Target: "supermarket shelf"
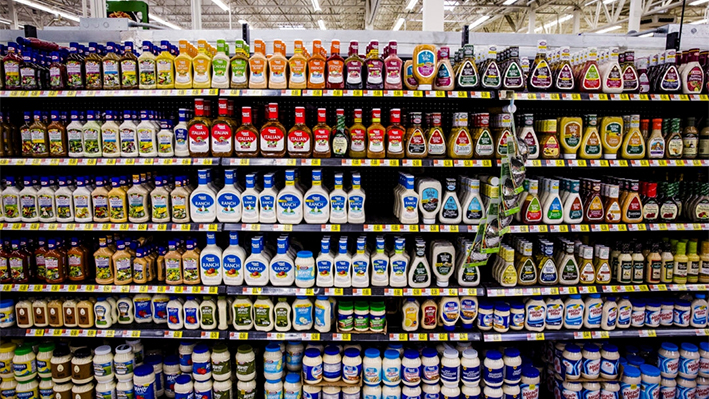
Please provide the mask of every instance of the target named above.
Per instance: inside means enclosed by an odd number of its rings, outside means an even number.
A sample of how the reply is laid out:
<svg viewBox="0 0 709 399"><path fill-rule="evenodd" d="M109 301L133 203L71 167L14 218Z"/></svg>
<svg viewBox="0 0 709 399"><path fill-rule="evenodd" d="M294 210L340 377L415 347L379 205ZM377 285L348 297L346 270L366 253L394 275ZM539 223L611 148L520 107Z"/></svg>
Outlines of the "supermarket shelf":
<svg viewBox="0 0 709 399"><path fill-rule="evenodd" d="M182 338L205 339L224 339L228 336L226 331L215 331L193 330L181 329L183 330L151 329L133 329L129 330L117 329L81 329L59 328L33 328L29 329L17 328L5 328L0 330L0 337L62 337L79 338L83 337L100 338L172 338L177 339Z"/></svg>
<svg viewBox="0 0 709 399"><path fill-rule="evenodd" d="M431 232L454 233L477 232L478 225L414 225L392 224L300 224L296 225L288 224L236 224L226 223L223 227L223 231L242 231L283 232L392 232L400 233L413 232Z"/></svg>
<svg viewBox="0 0 709 399"><path fill-rule="evenodd" d="M696 94L692 95L682 94L616 94L594 93L523 93L503 90L498 92L498 98L502 100L507 100L512 99L524 101L621 101L650 101L654 102L659 101L691 101L695 102L700 101L704 102L709 101L709 97L705 94Z"/></svg>
<svg viewBox="0 0 709 399"><path fill-rule="evenodd" d="M168 166L179 165L186 166L190 165L197 166L219 165L221 158L0 158L0 166L6 165L7 166L141 166L145 165L156 166Z"/></svg>
<svg viewBox="0 0 709 399"><path fill-rule="evenodd" d="M56 294L57 293L92 293L103 294L116 293L120 294L135 293L166 294L185 294L189 295L200 294L222 294L227 291L225 286L192 286L182 285L178 286L156 285L106 285L84 284L0 284L0 292L20 292Z"/></svg>
<svg viewBox="0 0 709 399"><path fill-rule="evenodd" d="M497 94L493 91L430 91L408 90L309 90L289 89L285 90L231 89L223 89L219 92L220 96L243 97L378 97L401 98L459 98L494 99Z"/></svg>
<svg viewBox="0 0 709 399"><path fill-rule="evenodd" d="M654 159L650 160L646 159L638 160L585 160L581 159L569 160L527 160L525 166L530 168L543 167L586 167L590 168L607 167L615 168L638 167L709 167L709 159Z"/></svg>
<svg viewBox="0 0 709 399"><path fill-rule="evenodd" d="M667 327L666 328L648 329L617 329L610 331L597 330L593 331L573 331L569 330L534 332L527 332L487 333L482 333L484 342L536 341L553 340L572 340L622 338L644 338L648 337L709 336L709 328L703 329Z"/></svg>
<svg viewBox="0 0 709 399"><path fill-rule="evenodd" d="M633 232L644 231L709 231L709 223L642 223L638 224L601 224L555 225L514 225L510 226L510 233L557 233L578 232L582 233L595 232L624 232L629 231Z"/></svg>
<svg viewBox="0 0 709 399"><path fill-rule="evenodd" d="M396 333L380 334L336 333L300 332L277 333L279 332L260 332L256 331L242 332L232 332L229 333L229 339L234 340L278 340L311 341L361 341L380 342L403 341L481 341L482 337L480 333L474 332L448 333Z"/></svg>
<svg viewBox="0 0 709 399"><path fill-rule="evenodd" d="M162 97L185 96L215 96L219 95L219 89L172 89L164 90L157 89L153 90L65 90L59 91L49 90L33 91L11 90L4 90L0 91L0 98L49 98L56 97L60 98L75 97Z"/></svg>
<svg viewBox="0 0 709 399"><path fill-rule="evenodd" d="M159 231L208 232L221 231L222 223L216 223L207 224L189 223L179 224L171 223L0 223L0 229L5 230L20 230L43 231L104 231L108 232L119 231Z"/></svg>
<svg viewBox="0 0 709 399"><path fill-rule="evenodd" d="M667 291L672 292L705 291L709 289L709 284L642 284L638 285L588 285L566 286L534 286L509 288L486 286L487 297L510 297L514 296L553 295L583 294L596 293L632 293L663 292Z"/></svg>
<svg viewBox="0 0 709 399"><path fill-rule="evenodd" d="M348 166L349 167L493 167L493 161L488 159L484 160L462 160L440 159L343 159L336 158L316 159L311 158L305 159L286 158L280 159L256 158L221 158L222 165L233 166L311 166L334 167Z"/></svg>
<svg viewBox="0 0 709 399"><path fill-rule="evenodd" d="M290 296L314 296L318 295L337 296L368 296L399 297L424 296L422 297L437 296L485 296L485 289L481 287L473 287L423 288L419 289L409 288L387 288L383 287L361 288L323 288L319 287L309 288L283 287L268 287L226 286L226 293L229 295L267 295Z"/></svg>

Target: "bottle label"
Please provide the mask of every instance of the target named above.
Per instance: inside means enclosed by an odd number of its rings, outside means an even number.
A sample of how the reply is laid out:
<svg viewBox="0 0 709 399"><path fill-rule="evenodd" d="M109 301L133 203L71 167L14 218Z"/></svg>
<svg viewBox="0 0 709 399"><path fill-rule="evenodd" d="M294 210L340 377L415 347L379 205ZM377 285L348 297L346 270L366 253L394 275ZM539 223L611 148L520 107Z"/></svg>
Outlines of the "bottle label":
<svg viewBox="0 0 709 399"><path fill-rule="evenodd" d="M617 201L613 201L606 209L606 214L605 218L607 223L618 223L621 218L621 210L620 206Z"/></svg>
<svg viewBox="0 0 709 399"><path fill-rule="evenodd" d="M103 144L102 148L104 155L113 154L117 154L119 150L118 149L118 143L119 131L116 129L110 127L102 130L102 138Z"/></svg>
<svg viewBox="0 0 709 399"><path fill-rule="evenodd" d="M280 195L277 200L278 210L281 214L290 216L295 215L296 211L300 210L301 205L301 201L296 195L285 193L287 194Z"/></svg>
<svg viewBox="0 0 709 399"><path fill-rule="evenodd" d="M344 62L339 60L331 60L327 62L327 70L328 74L327 79L328 84L337 85L343 83L343 74Z"/></svg>
<svg viewBox="0 0 709 399"><path fill-rule="evenodd" d="M662 158L665 153L665 140L661 137L651 137L649 140L648 145L650 158Z"/></svg>
<svg viewBox="0 0 709 399"><path fill-rule="evenodd" d="M215 204L214 199L211 195L204 194L191 195L191 204L194 210L195 214L201 216L209 214Z"/></svg>
<svg viewBox="0 0 709 399"><path fill-rule="evenodd" d="M250 70L249 83L251 87L253 87L252 83L256 84L265 83L266 81L266 64L265 60L258 58L253 58L249 60Z"/></svg>
<svg viewBox="0 0 709 399"><path fill-rule="evenodd" d="M351 61L347 62L346 66L347 70L347 84L352 85L360 85L362 82L362 77L361 73L362 67L362 62L354 60L356 61Z"/></svg>
<svg viewBox="0 0 709 399"><path fill-rule="evenodd" d="M482 75L481 83L483 88L496 89L500 87L501 83L500 72L498 66L496 62L490 62L485 71Z"/></svg>
<svg viewBox="0 0 709 399"><path fill-rule="evenodd" d="M686 79L685 86L687 92L694 93L700 93L703 89L703 85L704 79L703 72L700 66L696 65L689 70L686 75Z"/></svg>
<svg viewBox="0 0 709 399"><path fill-rule="evenodd" d="M349 197L349 215L350 217L362 215L363 211L364 197L357 195Z"/></svg>
<svg viewBox="0 0 709 399"><path fill-rule="evenodd" d="M624 81L623 83L622 74L620 68L618 64L613 64L608 72L608 76L606 80L606 86L610 89L623 89Z"/></svg>
<svg viewBox="0 0 709 399"><path fill-rule="evenodd" d="M433 127L429 133L428 146L428 151L429 155L445 155L446 145L445 140L442 132L439 127ZM707 151L709 155L709 149ZM709 144L709 139L707 142Z"/></svg>
<svg viewBox="0 0 709 399"><path fill-rule="evenodd" d="M408 141L407 149L407 153L413 155L421 155L425 154L426 150L426 142L423 133L420 128L415 128L411 134Z"/></svg>
<svg viewBox="0 0 709 399"><path fill-rule="evenodd" d="M589 156L600 155L602 150L601 141L599 135L596 131L592 131L587 137L583 147L583 152Z"/></svg>
<svg viewBox="0 0 709 399"><path fill-rule="evenodd" d="M140 86L151 86L156 84L156 65L155 60L151 59L144 59L139 62Z"/></svg>
<svg viewBox="0 0 709 399"><path fill-rule="evenodd" d="M294 153L305 153L310 152L311 148L311 140L310 135L306 132L302 130L293 130L288 133L288 151Z"/></svg>
<svg viewBox="0 0 709 399"><path fill-rule="evenodd" d="M700 221L706 221L709 217L709 201L705 200L701 200L701 201L697 203L693 211L693 215L695 220Z"/></svg>
<svg viewBox="0 0 709 399"><path fill-rule="evenodd" d="M108 88L109 87L114 88L112 87L120 88L119 62L114 60L103 60L103 83L104 87Z"/></svg>
<svg viewBox="0 0 709 399"><path fill-rule="evenodd" d="M136 150L136 130L128 128L124 129L121 129L120 134L121 147L121 151L125 153L134 153Z"/></svg>
<svg viewBox="0 0 709 399"><path fill-rule="evenodd" d="M121 83L123 87L133 87L138 85L136 74L136 67L137 63L133 60L125 60L121 62Z"/></svg>
<svg viewBox="0 0 709 399"><path fill-rule="evenodd" d="M559 142L555 135L550 134L545 137L542 142L542 157L549 159L553 159L558 158L560 151Z"/></svg>
<svg viewBox="0 0 709 399"><path fill-rule="evenodd" d="M50 195L38 195L37 200L38 200L39 214L39 219L47 219L51 218L55 216L54 211L54 198ZM15 196L8 196L14 200Z"/></svg>
<svg viewBox="0 0 709 399"><path fill-rule="evenodd" d="M212 74L212 82L215 83L223 84L228 82L227 72L228 68L229 60L221 58L216 58L218 59L213 59L212 64L213 73Z"/></svg>
<svg viewBox="0 0 709 399"><path fill-rule="evenodd" d="M144 194L136 193L129 193L128 197L129 213L129 217L134 218L141 218L145 216L145 209L146 197Z"/></svg>
<svg viewBox="0 0 709 399"><path fill-rule="evenodd" d="M419 77L428 78L433 77L436 71L436 56L433 51L427 49L423 49L416 54L415 65L415 69Z"/></svg>
<svg viewBox="0 0 709 399"><path fill-rule="evenodd" d="M201 123L196 123L190 126L188 130L189 147L189 151L195 153L207 154L209 151L209 128L205 124ZM142 153L142 147L141 150Z"/></svg>
<svg viewBox="0 0 709 399"><path fill-rule="evenodd" d="M589 66L584 75L582 83L582 88L588 91L597 91L601 89L601 83L600 74L597 65L594 63Z"/></svg>
<svg viewBox="0 0 709 399"><path fill-rule="evenodd" d="M467 60L465 62L459 71L458 78L458 85L462 88L473 88L478 86L478 76L477 69L471 61Z"/></svg>
<svg viewBox="0 0 709 399"><path fill-rule="evenodd" d="M559 71L556 81L556 87L560 90L572 90L574 87L574 81L573 72L570 65L565 62Z"/></svg>
<svg viewBox="0 0 709 399"><path fill-rule="evenodd" d="M440 63L435 80L435 86L443 88L452 85L452 76L451 71L446 63ZM499 75L498 80L499 82Z"/></svg>
<svg viewBox="0 0 709 399"><path fill-rule="evenodd" d="M565 124L562 139L566 146L572 148L577 148L580 142L581 142L582 130L581 124L577 122L570 122Z"/></svg>
<svg viewBox="0 0 709 399"><path fill-rule="evenodd" d="M366 150L365 143L366 145L366 130L357 128L350 131L351 149L354 152L362 152Z"/></svg>
<svg viewBox="0 0 709 399"><path fill-rule="evenodd" d="M273 152L282 152L285 148L284 149L285 141L285 136L284 132L280 128L272 126L262 128L261 132L260 143L262 151Z"/></svg>
<svg viewBox="0 0 709 399"><path fill-rule="evenodd" d="M248 65L247 60L241 59L235 59L231 61L231 82L234 84L242 84L247 82L247 73Z"/></svg>
<svg viewBox="0 0 709 399"><path fill-rule="evenodd" d="M458 157L465 157L471 155L473 150L470 136L466 130L460 130L455 138L452 149L454 154ZM479 154L484 155L490 149L490 156L494 148L491 137L487 131L478 139L477 149Z"/></svg>
<svg viewBox="0 0 709 399"><path fill-rule="evenodd" d="M86 88L90 89L94 89L101 88L102 84L101 77L101 63L96 61L90 60L92 61L86 61L85 64Z"/></svg>
<svg viewBox="0 0 709 399"><path fill-rule="evenodd" d="M519 65L516 61L511 61L507 68L505 72L503 81L503 85L505 89L516 89L524 87L523 73Z"/></svg>
<svg viewBox="0 0 709 399"><path fill-rule="evenodd" d="M541 59L535 66L535 68L531 74L530 85L536 89L548 89L552 84L552 78L550 69L548 64L545 59Z"/></svg>
<svg viewBox="0 0 709 399"><path fill-rule="evenodd" d="M237 211L240 204L240 199L238 194L230 193L223 193L217 197L217 202L219 206L218 211L220 215L227 216L232 216L236 215Z"/></svg>
<svg viewBox="0 0 709 399"><path fill-rule="evenodd" d="M531 327L536 328L543 328L545 324L546 316L546 305L528 305L526 308L526 324Z"/></svg>
<svg viewBox="0 0 709 399"><path fill-rule="evenodd" d="M507 153L507 141L508 141L511 134L510 130L506 129L504 129L500 134L496 148L497 155L499 158L503 158Z"/></svg>
<svg viewBox="0 0 709 399"><path fill-rule="evenodd" d="M573 327L581 326L583 323L583 318L584 306L585 305L581 304L574 303L566 306L565 319L564 323L568 326Z"/></svg>
<svg viewBox="0 0 709 399"><path fill-rule="evenodd" d="M376 60L366 60L365 63L366 67L367 83L368 87L370 85L380 86L383 82L383 71L384 65L382 61Z"/></svg>
<svg viewBox="0 0 709 399"><path fill-rule="evenodd" d="M551 220L561 220L563 217L563 208L560 199L555 196L551 203L547 212L547 218Z"/></svg>
<svg viewBox="0 0 709 399"><path fill-rule="evenodd" d="M627 208L626 213L626 219L633 221L634 220L641 220L643 212L642 205L640 198L635 194L630 201Z"/></svg>
<svg viewBox="0 0 709 399"><path fill-rule="evenodd" d="M542 213L541 206L539 200L536 196L532 196L532 197L528 204L524 214L525 223L529 224L541 221L542 217Z"/></svg>
<svg viewBox="0 0 709 399"><path fill-rule="evenodd" d="M563 305L559 303L549 303L546 307L546 317L545 322L547 326L561 326L563 322L562 317L563 309Z"/></svg>
<svg viewBox="0 0 709 399"><path fill-rule="evenodd" d="M627 92L634 92L639 88L639 83L637 73L634 67L628 64L623 71L623 90Z"/></svg>
<svg viewBox="0 0 709 399"><path fill-rule="evenodd" d="M212 127L211 137L212 153L231 153L232 149L232 132L231 128L228 124L221 122L217 122Z"/></svg>
<svg viewBox="0 0 709 399"><path fill-rule="evenodd" d="M317 128L313 130L314 149L312 151L320 153L327 153L330 149L330 141L331 131L326 129Z"/></svg>
<svg viewBox="0 0 709 399"><path fill-rule="evenodd" d="M402 67L401 61L396 59L392 60L385 61L386 77L386 84L389 86L401 87L402 83L401 75Z"/></svg>
<svg viewBox="0 0 709 399"><path fill-rule="evenodd" d="M436 212L439 206L440 197L440 193L435 187L429 187L424 189L421 193L421 206L425 211L430 212Z"/></svg>
<svg viewBox="0 0 709 399"><path fill-rule="evenodd" d="M270 67L270 71L269 84L278 84L286 82L286 63L284 60L271 58L269 62Z"/></svg>
<svg viewBox="0 0 709 399"><path fill-rule="evenodd" d="M316 59L312 59L308 61L308 72L309 70L308 80L309 84L317 84L315 85L323 84L325 81L324 73L325 69L325 62L321 60Z"/></svg>
<svg viewBox="0 0 709 399"><path fill-rule="evenodd" d="M318 193L313 194L309 195L305 198L304 203L306 214L314 217L318 217L323 215L324 211L326 211L329 204L328 199L324 196Z"/></svg>
<svg viewBox="0 0 709 399"><path fill-rule="evenodd" d="M636 131L631 133L626 145L625 152L630 155L640 155L644 153L644 142L640 133Z"/></svg>
<svg viewBox="0 0 709 399"><path fill-rule="evenodd" d="M257 149L257 134L250 130L241 130L236 132L234 136L235 146L235 151L239 153L256 153Z"/></svg>
<svg viewBox="0 0 709 399"><path fill-rule="evenodd" d="M387 143L387 152L393 154L399 154L403 152L403 147L404 131L400 129L395 128L391 129L387 132L388 145Z"/></svg>
<svg viewBox="0 0 709 399"><path fill-rule="evenodd" d="M82 154L84 150L82 130L78 129L67 129L67 136L69 147L69 154Z"/></svg>
<svg viewBox="0 0 709 399"><path fill-rule="evenodd" d="M13 60L9 60L4 62L5 76L5 84L8 89L19 89L21 86L21 82L19 70L19 63Z"/></svg>
<svg viewBox="0 0 709 399"><path fill-rule="evenodd" d="M680 83L679 74L675 65L670 65L668 69L665 72L660 82L660 87L661 91L672 92L680 90Z"/></svg>
<svg viewBox="0 0 709 399"><path fill-rule="evenodd" d="M373 153L380 153L384 151L384 138L385 134L384 130L380 129L372 129L367 131L369 139L369 146L368 150Z"/></svg>
<svg viewBox="0 0 709 399"><path fill-rule="evenodd" d="M188 136L189 134L187 129L181 128L175 128L174 132L175 138L175 144L176 148L182 149L183 151L187 151L188 140Z"/></svg>

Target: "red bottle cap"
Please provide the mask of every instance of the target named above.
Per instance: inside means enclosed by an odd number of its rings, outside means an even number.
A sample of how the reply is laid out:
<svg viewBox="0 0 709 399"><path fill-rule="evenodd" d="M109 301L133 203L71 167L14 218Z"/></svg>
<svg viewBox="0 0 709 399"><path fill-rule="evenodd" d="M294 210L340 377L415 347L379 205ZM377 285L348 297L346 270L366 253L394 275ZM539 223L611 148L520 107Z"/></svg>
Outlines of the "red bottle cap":
<svg viewBox="0 0 709 399"><path fill-rule="evenodd" d="M344 109L337 109L336 112L336 116L344 116ZM361 116L361 110L360 112L360 118Z"/></svg>
<svg viewBox="0 0 709 399"><path fill-rule="evenodd" d="M317 119L318 123L325 123L326 121L326 109L324 108L318 108L317 113Z"/></svg>
<svg viewBox="0 0 709 399"><path fill-rule="evenodd" d="M305 124L305 108L303 107L296 107L295 110L295 123L298 124Z"/></svg>
<svg viewBox="0 0 709 399"><path fill-rule="evenodd" d="M363 114L362 109L355 109L354 112L354 120L358 122L361 122L362 120L362 116Z"/></svg>
<svg viewBox="0 0 709 399"><path fill-rule="evenodd" d="M251 111L252 113L251 107L242 107L242 124L251 124L252 122L252 116Z"/></svg>
<svg viewBox="0 0 709 399"><path fill-rule="evenodd" d="M228 113L228 100L225 98L220 98L218 101L218 115L221 116L226 116Z"/></svg>
<svg viewBox="0 0 709 399"><path fill-rule="evenodd" d="M373 123L374 121L379 122L381 118L381 110L376 108L375 108L373 109L372 110L372 119Z"/></svg>
<svg viewBox="0 0 709 399"><path fill-rule="evenodd" d="M204 114L205 109L204 104L204 100L200 98L196 98L195 101L195 116L203 116Z"/></svg>
<svg viewBox="0 0 709 399"><path fill-rule="evenodd" d="M401 117L401 110L399 109L392 109L390 112L390 121L392 124L396 123L396 124L400 123Z"/></svg>
<svg viewBox="0 0 709 399"><path fill-rule="evenodd" d="M278 119L278 104L276 103L269 103L268 108L268 119Z"/></svg>

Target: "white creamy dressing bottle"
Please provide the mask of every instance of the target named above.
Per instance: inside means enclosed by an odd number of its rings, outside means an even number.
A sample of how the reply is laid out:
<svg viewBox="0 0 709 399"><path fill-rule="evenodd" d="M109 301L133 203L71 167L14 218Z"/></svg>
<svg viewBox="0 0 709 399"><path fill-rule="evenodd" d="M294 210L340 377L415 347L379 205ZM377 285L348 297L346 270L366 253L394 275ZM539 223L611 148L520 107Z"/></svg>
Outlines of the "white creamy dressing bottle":
<svg viewBox="0 0 709 399"><path fill-rule="evenodd" d="M250 256L245 260L244 267L244 281L247 285L254 286L265 286L269 281L269 268L270 260L267 254L262 250L263 246L262 244L263 236L257 236L251 238L252 246L252 251Z"/></svg>
<svg viewBox="0 0 709 399"><path fill-rule="evenodd" d="M439 221L444 224L460 224L462 220L462 216L461 205L456 192L456 180L453 178L446 178L445 193L441 202L441 207L439 215Z"/></svg>
<svg viewBox="0 0 709 399"><path fill-rule="evenodd" d="M316 285L319 287L332 287L334 284L334 258L331 253L330 248L330 236L324 236L321 241L321 251L316 260Z"/></svg>
<svg viewBox="0 0 709 399"><path fill-rule="evenodd" d="M348 194L343 189L343 173L335 173L334 178L334 189L329 193L330 211L330 223L339 224L343 224L348 222Z"/></svg>
<svg viewBox="0 0 709 399"><path fill-rule="evenodd" d="M335 287L342 288L352 287L352 260L350 255L348 252L348 242L347 237L341 237L339 241L338 250L338 254L335 256L334 261L335 270L334 283Z"/></svg>
<svg viewBox="0 0 709 399"><path fill-rule="evenodd" d="M365 237L358 237L356 244L356 252L352 259L352 287L363 288L370 286L370 257L366 247L366 242Z"/></svg>
<svg viewBox="0 0 709 399"><path fill-rule="evenodd" d="M213 223L216 217L216 210L215 191L208 185L208 170L198 170L198 187L190 194L190 217L193 222L200 223Z"/></svg>
<svg viewBox="0 0 709 399"><path fill-rule="evenodd" d="M391 287L405 287L407 286L409 258L405 251L405 239L398 236L395 240L394 250L390 257L389 262L391 267L389 283Z"/></svg>
<svg viewBox="0 0 709 399"><path fill-rule="evenodd" d="M245 189L242 194L242 223L259 223L259 199L260 191L256 184L256 174L247 174L245 177Z"/></svg>
<svg viewBox="0 0 709 399"><path fill-rule="evenodd" d="M312 171L312 187L305 193L304 200L303 217L306 223L313 224L320 224L327 223L330 218L329 192L322 184L322 172L319 168Z"/></svg>
<svg viewBox="0 0 709 399"><path fill-rule="evenodd" d="M389 257L385 252L385 240L383 236L376 236L375 252L371 257L372 270L371 283L372 286L387 286L389 283Z"/></svg>
<svg viewBox="0 0 709 399"><path fill-rule="evenodd" d="M277 198L276 211L278 222L284 224L298 224L302 222L303 218L303 195L300 189L296 187L296 171L291 169L285 171L285 186L279 193Z"/></svg>
<svg viewBox="0 0 709 399"><path fill-rule="evenodd" d="M224 186L217 194L217 207L216 218L221 222L239 222L241 219L242 210L241 191L235 183L236 177L235 170L225 170Z"/></svg>
<svg viewBox="0 0 709 399"><path fill-rule="evenodd" d="M414 254L408 276L408 285L413 288L422 288L429 287L431 282L431 270L425 254L425 241L417 237Z"/></svg>
<svg viewBox="0 0 709 399"><path fill-rule="evenodd" d="M418 178L416 181L416 190L420 198L419 205L419 209L422 215L424 224L435 224L437 215L439 213L441 206L442 187L440 182L438 180L430 178Z"/></svg>
<svg viewBox="0 0 709 399"><path fill-rule="evenodd" d="M277 253L271 260L269 266L269 275L270 281L273 286L292 286L295 280L295 266L293 257L291 253L289 253L289 244L287 236L282 236L277 239Z"/></svg>
<svg viewBox="0 0 709 399"><path fill-rule="evenodd" d="M221 285L223 277L222 258L222 249L216 245L216 237L214 233L207 233L207 245L200 251L200 274L201 280L204 285Z"/></svg>
<svg viewBox="0 0 709 399"><path fill-rule="evenodd" d="M189 119L189 109L180 108L178 111L178 124L174 127L175 147L174 151L176 157L186 157L190 156L188 144L188 132L187 123Z"/></svg>
<svg viewBox="0 0 709 399"><path fill-rule="evenodd" d="M258 196L258 218L261 223L276 223L277 219L275 205L278 194L278 190L275 186L275 180L274 182L275 174L273 173L268 173L263 176L263 189Z"/></svg>
<svg viewBox="0 0 709 399"><path fill-rule="evenodd" d="M352 173L352 186L348 194L348 223L361 224L365 222L365 205L366 195L364 191L361 187L361 177L359 173Z"/></svg>
<svg viewBox="0 0 709 399"><path fill-rule="evenodd" d="M244 280L244 264L246 256L245 250L239 245L238 234L235 232L231 232L229 236L230 240L230 245L223 251L222 256L223 278L225 285L242 285Z"/></svg>

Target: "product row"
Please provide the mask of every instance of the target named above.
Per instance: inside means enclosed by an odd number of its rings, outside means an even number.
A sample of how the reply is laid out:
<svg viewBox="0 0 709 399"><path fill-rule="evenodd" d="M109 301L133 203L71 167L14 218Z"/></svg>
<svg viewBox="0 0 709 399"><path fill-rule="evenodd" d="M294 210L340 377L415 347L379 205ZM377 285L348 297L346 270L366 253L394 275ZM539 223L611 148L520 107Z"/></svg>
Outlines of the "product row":
<svg viewBox="0 0 709 399"><path fill-rule="evenodd" d="M132 42L99 44L91 41L87 46L72 42L68 50L55 44L19 37L18 43L12 42L0 49L5 76L2 82L7 89L39 90L44 89L178 89L201 88L340 89L409 90L498 89L522 91L571 91L616 93L651 92L697 94L708 91L705 86L708 52L693 49L677 54L674 49L635 61L634 51L619 52L617 48L600 49L593 47L572 54L568 46L553 50L548 49L546 40L539 40L535 58L520 57L518 45L501 50L496 45L477 46L466 44L452 54L450 47L425 44L415 46L411 60L402 60L397 54L398 42L391 40L382 49L378 40L370 40L363 57L359 53L359 41L350 41L346 59L340 55L340 40L332 39L329 55L319 38L312 41L312 54L308 53L302 40L295 39L292 57L286 58L287 46L280 38L273 41L273 52L268 54L264 40L255 39L252 54L249 43L236 39L233 57L225 40L216 40L216 49L205 40L199 40L196 47L186 40L179 40L179 49L168 41L161 41L160 46L144 40L140 52Z"/></svg>
<svg viewBox="0 0 709 399"><path fill-rule="evenodd" d="M220 157L371 158L407 158L502 159L507 153L507 140L515 136L526 144L526 159L692 159L709 157L709 123L699 130L696 117L643 119L640 115L602 116L591 114L550 119L522 113L514 124L512 114L453 112L450 130L443 128L442 112L423 113L414 109L403 113L400 108L389 109L386 127L386 116L379 107L367 114L368 124L363 124L363 109L354 109L351 115L337 108L333 125L332 111L328 122L328 108L317 108L317 123L309 127L306 123L306 106L295 106L295 122L288 130L279 116L279 103L269 103L260 124L256 124L259 109L242 107L240 120L235 116L233 100L219 98L217 105L218 111L213 113L208 99L195 99L194 116L189 109L179 109L177 121L165 113L148 110L97 111L93 110L64 112L24 111L24 124L12 124L8 116L0 126L4 143L0 148L0 156L96 158L175 157Z"/></svg>
<svg viewBox="0 0 709 399"><path fill-rule="evenodd" d="M587 236L572 241L562 237L553 240L548 237L542 236L532 242L524 238L514 237L503 243L492 267L492 277L503 287L525 286L538 284L547 285L609 284L613 283L624 284L680 284L709 282L709 241L702 241L700 247L697 239L665 239L661 241L650 240L644 243L636 241L627 242L611 241L610 247L598 242L591 246Z"/></svg>
<svg viewBox="0 0 709 399"><path fill-rule="evenodd" d="M299 224L346 223L361 224L365 222L365 193L361 186L360 173L352 173L349 186L345 192L343 173L335 173L332 190L322 182L321 170L313 170L310 188L305 187L299 179L298 170L289 169L283 174L267 173L262 176L263 186L257 179L258 175L253 173L245 175L245 188L239 184L234 170L225 170L221 189L212 180L211 170L198 170L198 186L191 185L188 176L132 174L132 185L128 186L129 176L80 176L75 178L68 176L26 176L22 179L6 176L0 209L0 219L9 222L81 222L142 223L151 221L157 223L211 223L217 220L221 222L270 223Z"/></svg>

